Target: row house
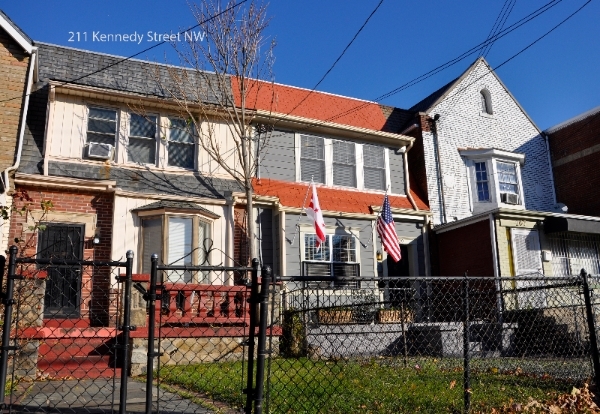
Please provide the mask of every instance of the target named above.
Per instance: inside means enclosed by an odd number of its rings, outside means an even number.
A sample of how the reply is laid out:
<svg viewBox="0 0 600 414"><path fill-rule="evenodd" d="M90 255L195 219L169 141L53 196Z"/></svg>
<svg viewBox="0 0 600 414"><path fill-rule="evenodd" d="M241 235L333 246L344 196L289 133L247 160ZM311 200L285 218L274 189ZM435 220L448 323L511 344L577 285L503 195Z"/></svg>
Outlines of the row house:
<svg viewBox="0 0 600 414"><path fill-rule="evenodd" d="M508 277L521 275L566 276L576 274L583 268L594 274L600 273L599 236L600 217L566 214L565 204L557 203L548 137L535 124L484 59L479 57L463 74L411 108L417 120L413 135L416 139L413 150L409 154L411 174L431 209L434 225L431 236L432 274L442 276L462 275ZM489 308L520 309L545 306L545 300L530 294L507 294L506 288L519 288L542 282L524 281L496 288L504 291L503 298ZM559 192L572 185L571 177L563 176ZM592 214L579 209L577 213Z"/></svg>
<svg viewBox="0 0 600 414"><path fill-rule="evenodd" d="M25 128L25 120L27 113L30 92L33 85L37 80L37 50L32 41L11 19L0 10L0 154L0 205L7 209L11 207L12 199L9 195L14 174L19 165L20 156ZM8 243L9 224L0 215L0 251L6 250Z"/></svg>
<svg viewBox="0 0 600 414"><path fill-rule="evenodd" d="M36 41L38 58L37 81L30 95L19 168L14 178L14 190L28 192L35 210L25 217L14 213L10 225L10 239L27 238L22 254L73 259L124 260L127 250L135 251L134 274L149 274L151 254L157 253L161 263L180 265L215 264L236 265L249 263L248 243L255 243L261 264L272 266L277 276L354 276L352 286L333 284L314 286L337 294L340 290L362 288L376 289L375 276L429 275L428 237L431 214L422 196L411 189L407 157L415 139L402 132L413 113L375 103L271 83L247 104L256 114L256 123L270 125L270 139L254 181L255 207L253 218L258 232L254 241L246 239L245 195L242 188L203 150L178 115L176 103L169 101L151 73L168 80L168 66L54 45ZM82 272L74 267L51 269L39 287L41 322L36 329L41 339L48 328L72 329L68 331L115 327L117 312L113 304L120 290L114 275L109 272ZM375 222L387 190L402 251L401 263L387 258L375 230ZM168 272L165 282L234 287L243 280L236 273L186 272ZM328 234L326 242L317 250L311 221L303 213L309 183L316 183ZM228 127L215 121L213 125L222 148L235 151ZM53 207L47 212L36 209L44 199L52 201ZM240 106L240 98L232 86L230 100ZM43 223L43 231L31 227L36 220ZM145 320L145 311L140 304L140 317ZM176 294L177 308L183 306Z"/></svg>

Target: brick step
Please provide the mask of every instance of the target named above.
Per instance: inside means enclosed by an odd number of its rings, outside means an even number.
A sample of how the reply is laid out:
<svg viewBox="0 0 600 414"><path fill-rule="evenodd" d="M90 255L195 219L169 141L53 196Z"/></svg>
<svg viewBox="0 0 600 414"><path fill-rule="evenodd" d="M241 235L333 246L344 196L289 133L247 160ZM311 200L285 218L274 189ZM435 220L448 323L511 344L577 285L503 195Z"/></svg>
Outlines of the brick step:
<svg viewBox="0 0 600 414"><path fill-rule="evenodd" d="M41 357L50 359L57 358L85 356L91 356L112 355L115 351L114 347L115 341L113 338L84 338L72 339L55 339L43 341L39 349L39 353Z"/></svg>
<svg viewBox="0 0 600 414"><path fill-rule="evenodd" d="M38 361L37 366L41 375L47 375L51 377L63 377L61 378L71 377L79 379L88 378L110 378L114 376L120 376L121 368L114 368L114 360L110 355L82 356L71 357L64 355L57 358L53 358L41 357Z"/></svg>

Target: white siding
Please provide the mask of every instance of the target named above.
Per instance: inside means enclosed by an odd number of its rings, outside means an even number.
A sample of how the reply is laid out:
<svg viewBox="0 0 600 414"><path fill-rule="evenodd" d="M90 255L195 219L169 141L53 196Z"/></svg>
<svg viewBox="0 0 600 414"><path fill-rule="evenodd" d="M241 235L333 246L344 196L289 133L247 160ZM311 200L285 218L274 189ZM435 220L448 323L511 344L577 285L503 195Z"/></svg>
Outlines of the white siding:
<svg viewBox="0 0 600 414"><path fill-rule="evenodd" d="M49 120L50 129L49 134L50 144L49 155L59 157L81 159L83 148L86 138L86 107L79 98L67 96L57 95L56 100L54 103L53 119Z"/></svg>
<svg viewBox="0 0 600 414"><path fill-rule="evenodd" d="M444 197L448 221L465 218L471 215L468 200L469 196L465 164L459 153L457 148L493 148L525 154L525 164L522 168L522 179L526 210L551 211L554 203L550 168L545 142L535 126L526 116L511 96L483 62L479 62L475 68L457 85L453 89L445 99L428 112L429 116L440 115L437 125L442 175L444 179ZM441 204L437 181L433 133L423 133L429 199L431 208L434 213L434 223L439 224L442 220ZM480 91L485 88L490 91L493 108L493 115L482 114Z"/></svg>

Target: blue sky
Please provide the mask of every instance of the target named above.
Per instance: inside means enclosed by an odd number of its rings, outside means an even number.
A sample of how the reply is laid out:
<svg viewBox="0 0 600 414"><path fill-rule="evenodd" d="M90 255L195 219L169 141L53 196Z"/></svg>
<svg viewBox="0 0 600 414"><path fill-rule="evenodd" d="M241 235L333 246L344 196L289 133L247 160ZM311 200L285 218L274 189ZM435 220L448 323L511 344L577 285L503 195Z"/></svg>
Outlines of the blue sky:
<svg viewBox="0 0 600 414"><path fill-rule="evenodd" d="M442 64L485 40L504 4L504 0L424 0L420 1L384 0L382 5L352 46L318 89L328 92L372 100ZM497 71L502 80L540 128L544 129L600 105L600 24L600 2L592 1L578 14L545 38ZM186 1L106 0L102 2L22 0L0 2L0 8L34 40L120 55L131 55L153 44L145 38L141 44L130 42L99 42L92 39L93 32L122 34L177 31L195 24ZM267 34L277 40L275 72L275 81L301 87L312 88L330 66L380 0L328 1L309 0L297 1L274 0L268 5L272 20ZM539 37L586 2L582 0L563 0L550 10L495 43L487 56L488 61L494 68ZM449 69L386 99L382 103L406 109L463 72L478 55L472 55ZM505 27L550 1L517 0ZM139 57L159 61L175 59L168 43ZM78 40L68 32L87 32L87 41Z"/></svg>

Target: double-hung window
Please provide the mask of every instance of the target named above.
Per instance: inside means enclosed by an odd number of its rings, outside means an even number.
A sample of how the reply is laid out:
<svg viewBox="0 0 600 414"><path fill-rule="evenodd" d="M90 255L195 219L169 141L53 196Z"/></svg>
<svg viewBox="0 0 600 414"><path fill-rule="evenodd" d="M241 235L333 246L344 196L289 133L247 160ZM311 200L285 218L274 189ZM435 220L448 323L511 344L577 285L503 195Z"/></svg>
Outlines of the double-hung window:
<svg viewBox="0 0 600 414"><path fill-rule="evenodd" d="M336 185L350 187L357 187L356 172L356 165L355 144L351 142L339 141L335 140L332 147L333 153L333 184Z"/></svg>
<svg viewBox="0 0 600 414"><path fill-rule="evenodd" d="M134 114L130 114L129 142L128 147L128 158L130 162L141 164L156 164L156 151L157 143L156 139L157 131L157 117L149 115L145 116Z"/></svg>
<svg viewBox="0 0 600 414"><path fill-rule="evenodd" d="M475 170L477 193L478 201L490 201L489 184L487 170L486 162L475 162Z"/></svg>
<svg viewBox="0 0 600 414"><path fill-rule="evenodd" d="M195 159L195 146L196 141L193 126L184 120L175 118L169 118L170 125L168 143L168 165L189 169L194 169Z"/></svg>
<svg viewBox="0 0 600 414"><path fill-rule="evenodd" d="M386 190L385 157L384 148L378 146L363 144L364 182L364 188L369 189L382 190Z"/></svg>
<svg viewBox="0 0 600 414"><path fill-rule="evenodd" d="M518 194L518 183L516 165L515 163L503 162L497 161L496 165L498 174L498 180L499 190L502 195L504 193L509 194Z"/></svg>
<svg viewBox="0 0 600 414"><path fill-rule="evenodd" d="M316 247L316 234L304 234L304 252L303 271L305 276L319 276L339 278L360 276L360 266L358 262L357 246L356 238L351 235L327 235L324 243ZM341 280L330 283L315 283L320 287L360 286L358 281L345 281Z"/></svg>
<svg viewBox="0 0 600 414"><path fill-rule="evenodd" d="M302 135L300 144L301 148L301 167L301 181L312 181L316 183L320 183L325 184L325 152L324 139L319 137Z"/></svg>
<svg viewBox="0 0 600 414"><path fill-rule="evenodd" d="M117 114L116 110L91 107L90 106L88 114L87 137L87 143L91 143L108 144L114 147L117 128Z"/></svg>

